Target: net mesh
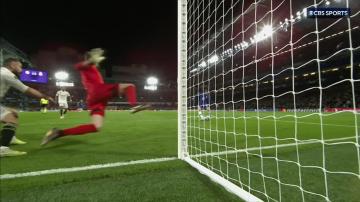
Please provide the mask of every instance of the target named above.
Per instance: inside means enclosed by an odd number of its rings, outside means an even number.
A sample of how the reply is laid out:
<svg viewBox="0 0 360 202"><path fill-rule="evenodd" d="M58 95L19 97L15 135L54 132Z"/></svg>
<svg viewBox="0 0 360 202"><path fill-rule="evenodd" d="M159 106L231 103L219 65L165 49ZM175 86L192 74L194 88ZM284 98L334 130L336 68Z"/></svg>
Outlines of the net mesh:
<svg viewBox="0 0 360 202"><path fill-rule="evenodd" d="M360 88L359 41L360 4L353 0L318 1L270 0L249 1L231 0L187 0L187 96L188 114L187 125L188 145L187 150L192 159L249 192L266 201L325 201L353 199L359 197L360 181L359 134ZM314 7L344 7L351 8L351 15L347 18L329 18L325 19L307 18L306 9ZM202 93L209 96L206 109L210 119L202 119L199 115Z"/></svg>

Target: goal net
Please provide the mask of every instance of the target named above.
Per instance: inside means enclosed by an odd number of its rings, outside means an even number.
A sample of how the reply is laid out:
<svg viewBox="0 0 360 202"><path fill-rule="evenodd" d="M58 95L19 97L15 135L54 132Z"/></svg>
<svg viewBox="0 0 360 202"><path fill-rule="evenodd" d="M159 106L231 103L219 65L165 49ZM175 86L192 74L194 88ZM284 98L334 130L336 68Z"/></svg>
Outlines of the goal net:
<svg viewBox="0 0 360 202"><path fill-rule="evenodd" d="M178 0L178 129L178 156L230 191L247 201L351 201L360 198L360 156L359 151L360 115L360 67L359 40L360 4L356 0L257 0L253 1L237 0ZM309 18L308 11L313 8L351 8L349 17L335 18Z"/></svg>

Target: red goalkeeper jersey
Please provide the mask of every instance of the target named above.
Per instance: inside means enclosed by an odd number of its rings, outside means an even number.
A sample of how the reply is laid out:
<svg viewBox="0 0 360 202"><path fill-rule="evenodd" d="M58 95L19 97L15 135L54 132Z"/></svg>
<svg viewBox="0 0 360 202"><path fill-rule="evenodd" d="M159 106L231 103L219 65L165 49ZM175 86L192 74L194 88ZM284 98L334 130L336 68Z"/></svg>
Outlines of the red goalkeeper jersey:
<svg viewBox="0 0 360 202"><path fill-rule="evenodd" d="M78 63L80 64L76 64L75 67L80 73L83 85L85 88L85 89L89 90L96 86L98 84L104 84L104 81L100 73L95 65L85 65L82 63Z"/></svg>

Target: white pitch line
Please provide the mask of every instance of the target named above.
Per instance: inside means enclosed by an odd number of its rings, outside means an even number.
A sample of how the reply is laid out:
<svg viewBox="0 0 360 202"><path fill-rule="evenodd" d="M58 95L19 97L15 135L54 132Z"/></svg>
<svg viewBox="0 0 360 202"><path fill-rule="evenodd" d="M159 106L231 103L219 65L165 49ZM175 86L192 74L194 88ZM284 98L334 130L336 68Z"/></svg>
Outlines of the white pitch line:
<svg viewBox="0 0 360 202"><path fill-rule="evenodd" d="M12 174L6 174L0 175L0 180L11 179L25 177L36 176L53 174L60 173L65 173L83 171L99 169L106 168L120 167L122 166L133 165L151 163L155 163L174 160L178 158L175 157L167 157L163 158L149 159L138 160L126 162L120 162L104 164L93 165L80 167L62 168L45 170L29 172Z"/></svg>
<svg viewBox="0 0 360 202"><path fill-rule="evenodd" d="M140 164L151 163L155 163L174 160L178 158L175 157L163 157L165 158L148 159L131 161L127 162L122 162L103 164L93 165L80 167L64 168L53 169L37 171L21 173L11 174L6 174L0 175L0 180L11 179L25 177L45 175L60 173L65 173L82 171L99 169L106 168L119 167L123 166ZM245 149L235 150L231 150L219 152L208 153L195 155L191 155L191 157L199 157L213 155L221 155L237 153L243 152L250 151L270 149L277 147L279 148L292 146L296 145L304 145L317 143L321 143L321 140L308 140L310 141L305 141L298 143L294 143L274 145L270 146L258 147L254 147ZM337 138L324 140L324 142L328 142L339 141L353 139L356 137L345 137L343 138ZM345 142L348 143L350 142Z"/></svg>
<svg viewBox="0 0 360 202"><path fill-rule="evenodd" d="M344 127L348 127L353 128L357 126L354 125L350 125L334 124L324 124L323 122L323 124L311 122L306 122L296 121L296 123L304 124L315 125L324 125L329 126ZM282 122L295 123L295 121L290 121L280 120L276 120L276 122ZM274 120L268 119L261 119L264 121L272 121Z"/></svg>
<svg viewBox="0 0 360 202"><path fill-rule="evenodd" d="M278 147L276 148L288 147L298 145L305 145L318 143L322 143L322 141L321 140L317 140L313 139L311 140L303 140L302 142L296 143L281 144L268 146L258 147L254 147L243 149L235 150L231 150L216 152L200 154L192 155L189 156L194 157L213 156L218 156L227 154L231 154L244 152L261 150L272 149ZM354 139L356 138L355 136L353 137L336 138L323 140L324 144L329 144L328 142L340 141L345 140ZM342 142L345 143L353 143L351 142ZM352 142L355 143L357 142Z"/></svg>

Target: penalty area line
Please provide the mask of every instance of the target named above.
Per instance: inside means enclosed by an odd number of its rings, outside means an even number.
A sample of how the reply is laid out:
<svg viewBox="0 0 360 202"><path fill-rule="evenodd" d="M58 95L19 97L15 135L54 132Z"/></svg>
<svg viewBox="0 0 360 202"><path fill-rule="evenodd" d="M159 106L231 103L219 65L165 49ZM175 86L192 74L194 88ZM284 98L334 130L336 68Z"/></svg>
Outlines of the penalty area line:
<svg viewBox="0 0 360 202"><path fill-rule="evenodd" d="M141 164L154 163L169 161L178 159L175 157L165 157L163 158L149 159L137 160L125 162L121 162L102 164L85 166L81 167L61 168L55 169L43 170L30 172L11 174L4 174L0 175L0 180L19 178L24 177L37 176L53 174L62 173L68 173L72 172L85 171L99 169L107 168L120 167L124 166Z"/></svg>

